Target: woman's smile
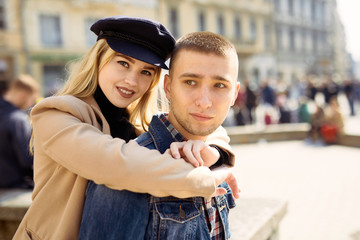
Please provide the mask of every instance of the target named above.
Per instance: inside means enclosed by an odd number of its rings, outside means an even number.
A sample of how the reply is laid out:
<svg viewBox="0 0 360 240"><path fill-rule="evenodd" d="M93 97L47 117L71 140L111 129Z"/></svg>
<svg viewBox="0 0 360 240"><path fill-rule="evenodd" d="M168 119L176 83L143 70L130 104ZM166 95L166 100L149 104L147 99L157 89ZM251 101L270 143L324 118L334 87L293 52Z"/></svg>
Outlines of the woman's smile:
<svg viewBox="0 0 360 240"><path fill-rule="evenodd" d="M126 88L122 87L117 87L117 89L118 89L121 96L125 98L131 98L134 94L135 92Z"/></svg>

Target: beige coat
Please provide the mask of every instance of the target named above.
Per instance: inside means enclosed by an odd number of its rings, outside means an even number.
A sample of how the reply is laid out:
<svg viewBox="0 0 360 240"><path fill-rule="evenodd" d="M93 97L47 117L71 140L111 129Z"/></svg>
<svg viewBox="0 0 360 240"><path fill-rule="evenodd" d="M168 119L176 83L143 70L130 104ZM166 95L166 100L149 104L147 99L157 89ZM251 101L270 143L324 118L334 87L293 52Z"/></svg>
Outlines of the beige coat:
<svg viewBox="0 0 360 240"><path fill-rule="evenodd" d="M88 178L99 184L104 184L114 189L125 189L136 192L147 193L157 196L165 196L172 195L180 198L194 196L210 197L215 189L215 181L209 169L205 167L194 168L189 164L181 160L174 160L167 154L162 155L156 150L150 150L139 146L134 140L127 143L120 139L111 137L109 126L93 98L81 99L70 96L48 97L35 106L31 113L34 133L34 175L35 187L33 193L33 202L21 223L13 239L48 239L63 240L77 239L81 218ZM230 150L228 143L229 139L222 127L212 138L212 142Z"/></svg>

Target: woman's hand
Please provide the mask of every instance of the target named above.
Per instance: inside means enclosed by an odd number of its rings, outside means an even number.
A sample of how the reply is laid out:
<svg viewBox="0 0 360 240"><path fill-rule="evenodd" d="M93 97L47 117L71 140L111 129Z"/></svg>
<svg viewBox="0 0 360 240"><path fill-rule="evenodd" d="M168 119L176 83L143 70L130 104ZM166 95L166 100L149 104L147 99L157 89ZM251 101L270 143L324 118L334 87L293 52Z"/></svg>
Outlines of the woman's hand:
<svg viewBox="0 0 360 240"><path fill-rule="evenodd" d="M170 147L166 152L172 155L176 159L182 158L186 161L193 165L194 167L203 166L209 167L216 163L219 159L220 155L217 149L211 147L202 141L200 140L189 140L182 142L173 142Z"/></svg>
<svg viewBox="0 0 360 240"><path fill-rule="evenodd" d="M219 167L212 170L213 175L214 173L216 187L217 186L219 186L222 182L226 182L229 186L233 192L233 196L237 199L239 199L240 195L240 190L235 175L226 167ZM219 187L217 187L215 192L212 196L217 196L222 195L227 193L226 189Z"/></svg>

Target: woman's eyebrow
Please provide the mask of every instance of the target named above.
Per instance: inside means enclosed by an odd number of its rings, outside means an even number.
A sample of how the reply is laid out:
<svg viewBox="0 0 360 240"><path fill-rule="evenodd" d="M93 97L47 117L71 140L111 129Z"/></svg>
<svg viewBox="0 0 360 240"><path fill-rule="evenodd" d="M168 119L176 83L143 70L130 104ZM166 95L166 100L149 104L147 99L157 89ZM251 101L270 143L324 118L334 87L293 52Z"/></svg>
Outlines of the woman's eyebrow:
<svg viewBox="0 0 360 240"><path fill-rule="evenodd" d="M116 54L117 57L121 57L126 59L132 63L136 62L135 61L134 59L126 55L119 53Z"/></svg>
<svg viewBox="0 0 360 240"><path fill-rule="evenodd" d="M136 60L133 58L129 56L119 53L116 54L117 57L121 57L126 59L132 63L135 63ZM149 64L149 65L144 66L144 69L155 71L156 71L156 67L152 66L154 65ZM141 61L140 59L139 61Z"/></svg>

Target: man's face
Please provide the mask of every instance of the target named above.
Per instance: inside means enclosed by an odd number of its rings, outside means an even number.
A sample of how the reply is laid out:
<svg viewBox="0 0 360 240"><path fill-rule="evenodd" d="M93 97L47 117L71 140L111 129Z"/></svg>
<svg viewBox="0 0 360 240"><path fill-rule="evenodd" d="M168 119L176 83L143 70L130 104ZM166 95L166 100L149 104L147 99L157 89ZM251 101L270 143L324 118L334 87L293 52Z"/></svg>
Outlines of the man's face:
<svg viewBox="0 0 360 240"><path fill-rule="evenodd" d="M34 105L36 101L37 95L38 97L37 93L30 92L25 90L24 90L19 93L20 98L18 103L18 107L23 110L26 110L33 106L35 106Z"/></svg>
<svg viewBox="0 0 360 240"><path fill-rule="evenodd" d="M236 56L229 56L225 57L186 50L181 50L178 54L177 58L170 71L170 76L165 76L164 86L167 98L170 100L170 110L168 119L181 134L188 139L196 139L205 140L207 136L217 129L224 121L228 113L229 107L233 105L237 95L239 87L237 80L238 68L238 61Z"/></svg>

